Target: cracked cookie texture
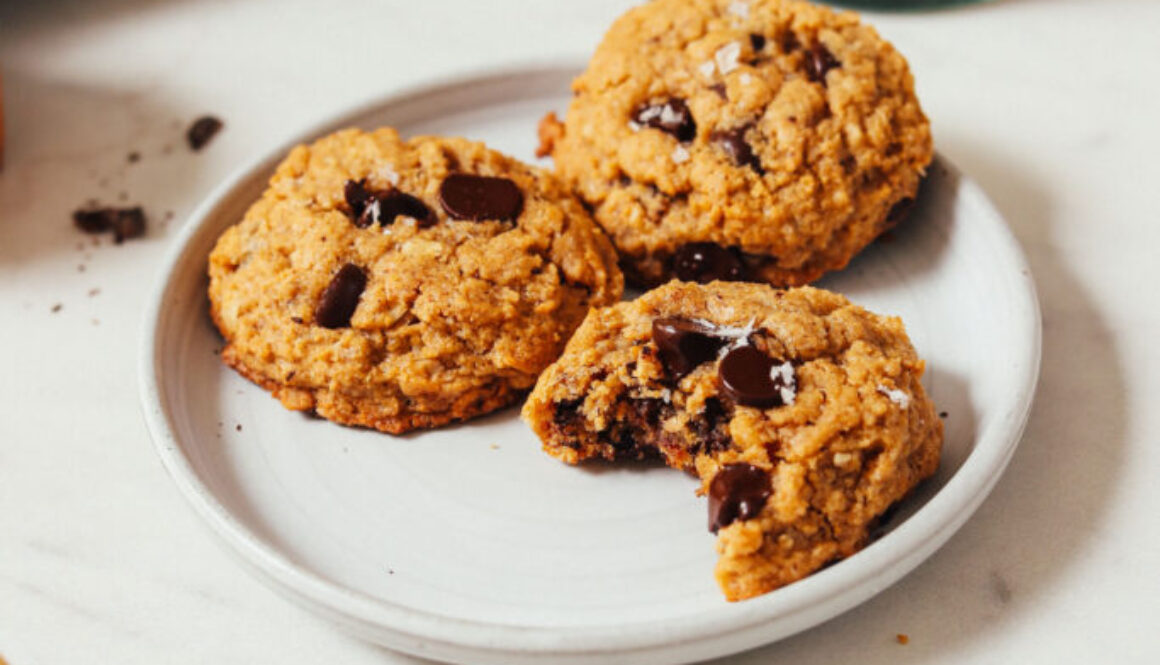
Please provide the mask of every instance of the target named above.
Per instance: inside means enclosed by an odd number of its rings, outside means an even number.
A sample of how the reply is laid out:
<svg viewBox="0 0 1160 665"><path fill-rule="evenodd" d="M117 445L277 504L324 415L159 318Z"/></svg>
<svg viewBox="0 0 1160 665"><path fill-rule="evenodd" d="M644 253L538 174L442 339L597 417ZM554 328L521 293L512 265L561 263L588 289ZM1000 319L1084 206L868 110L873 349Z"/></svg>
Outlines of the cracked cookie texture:
<svg viewBox="0 0 1160 665"><path fill-rule="evenodd" d="M506 406L530 389L539 373L557 357L590 308L618 301L624 284L612 246L578 201L552 176L469 140L426 136L404 140L391 128L371 132L344 130L292 150L276 170L262 196L237 223L222 234L208 259L210 313L226 342L221 358L293 410L311 411L332 421L395 433L462 420Z"/></svg>
<svg viewBox="0 0 1160 665"><path fill-rule="evenodd" d="M671 466L696 473L709 500L710 528L718 533L716 578L729 601L745 599L781 587L861 549L884 512L937 469L942 442L943 426L920 380L925 369L898 318L874 315L837 294L807 286L781 291L765 285L716 282L704 285L674 281L631 301L592 311L569 343L562 357L541 375L522 412L549 454L571 464L594 458L613 460L658 456ZM771 380L747 370L765 357L778 389L773 402L751 407L752 380ZM741 368L727 366L733 353L746 358Z"/></svg>
<svg viewBox="0 0 1160 665"><path fill-rule="evenodd" d="M562 124L550 114L540 126L541 154L552 154L559 174L575 189L613 239L629 279L643 285L656 285L673 276L701 281L723 276L710 272L706 279L673 268L685 245L711 242L733 253L744 266L744 279L785 286L804 284L845 265L859 250L904 217L933 154L930 128L914 92L912 76L904 57L855 15L793 0L654 0L627 12L610 28L585 70L572 84L574 95Z"/></svg>

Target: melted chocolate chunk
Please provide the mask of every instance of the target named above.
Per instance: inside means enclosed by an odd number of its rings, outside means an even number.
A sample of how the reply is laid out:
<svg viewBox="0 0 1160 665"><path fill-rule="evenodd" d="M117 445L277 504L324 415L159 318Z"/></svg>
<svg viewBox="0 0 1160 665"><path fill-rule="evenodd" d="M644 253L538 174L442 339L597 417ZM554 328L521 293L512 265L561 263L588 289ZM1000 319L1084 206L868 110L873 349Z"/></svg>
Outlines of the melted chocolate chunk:
<svg viewBox="0 0 1160 665"><path fill-rule="evenodd" d="M713 454L729 449L732 443L732 439L729 430L730 415L722 401L715 397L708 397L704 403L704 409L697 417L690 420L690 427L697 439L697 443L690 453L695 455L700 454Z"/></svg>
<svg viewBox="0 0 1160 665"><path fill-rule="evenodd" d="M348 327L362 293L366 287L367 277L360 267L347 263L338 271L322 294L315 310L315 321L318 325L332 329Z"/></svg>
<svg viewBox="0 0 1160 665"><path fill-rule="evenodd" d="M791 375L787 380L780 372L774 373L775 366L782 363L770 358L755 347L748 345L732 349L721 359L718 369L719 384L723 394L742 405L763 408L779 407L784 404L783 391L796 390L796 382Z"/></svg>
<svg viewBox="0 0 1160 665"><path fill-rule="evenodd" d="M738 520L749 520L759 515L771 494L771 481L768 473L760 468L747 463L734 463L722 466L710 483L709 492L709 530L714 533Z"/></svg>
<svg viewBox="0 0 1160 665"><path fill-rule="evenodd" d="M830 70L841 66L841 64L825 46L821 42L817 42L807 53L806 62L807 77L813 82L819 82L825 85L825 79L826 75Z"/></svg>
<svg viewBox="0 0 1160 665"><path fill-rule="evenodd" d="M797 38L796 34L791 30L786 30L781 37L781 50L785 53L789 53L800 48L800 42Z"/></svg>
<svg viewBox="0 0 1160 665"><path fill-rule="evenodd" d="M209 115L197 118L187 130L186 136L188 144L192 150L197 151L206 146L223 127L223 122L219 119Z"/></svg>
<svg viewBox="0 0 1160 665"><path fill-rule="evenodd" d="M344 190L344 199L351 212L352 219L358 220L362 215L367 205L374 197L374 193L367 188L366 179L361 179L357 181L353 180L349 180L345 183Z"/></svg>
<svg viewBox="0 0 1160 665"><path fill-rule="evenodd" d="M432 211L418 198L396 190L380 191L369 190L366 185L366 179L356 181L348 180L344 188L344 198L350 210L352 220L357 227L365 228L377 223L384 226L394 223L399 215L414 218L421 229L433 225L436 219Z"/></svg>
<svg viewBox="0 0 1160 665"><path fill-rule="evenodd" d="M729 156L733 163L739 166L748 166L759 174L764 174L764 170L759 159L745 139L745 134L754 125L746 125L732 129L713 132L709 138Z"/></svg>
<svg viewBox="0 0 1160 665"><path fill-rule="evenodd" d="M452 174L444 180L440 188L440 201L445 211L454 219L476 221L489 220L512 221L519 216L523 207L523 194L514 182L507 178L482 176L470 174Z"/></svg>
<svg viewBox="0 0 1160 665"><path fill-rule="evenodd" d="M754 52L762 51L766 43L766 39L762 34L752 33L749 36L750 44Z"/></svg>
<svg viewBox="0 0 1160 665"><path fill-rule="evenodd" d="M366 227L377 223L384 226L394 223L399 215L415 219L419 228L429 227L435 223L435 217L427 206L419 198L397 191L392 191L387 193L377 194L365 207L359 217L355 222L358 227Z"/></svg>
<svg viewBox="0 0 1160 665"><path fill-rule="evenodd" d="M691 243L683 246L675 253L673 263L673 273L679 280L706 283L716 280L727 281L744 281L748 279L747 271L737 251L712 243Z"/></svg>
<svg viewBox="0 0 1160 665"><path fill-rule="evenodd" d="M668 374L676 380L681 379L702 363L714 358L727 341L714 333L714 329L703 323L675 317L656 318L652 323L652 337L659 351L659 357Z"/></svg>
<svg viewBox="0 0 1160 665"><path fill-rule="evenodd" d="M76 226L81 230L87 233L100 233L108 231L113 231L115 243L120 244L125 240L139 237L145 234L146 220L143 209L138 206L126 208L95 208L78 210L73 213L73 219Z"/></svg>
<svg viewBox="0 0 1160 665"><path fill-rule="evenodd" d="M714 83L708 87L723 100L728 100L727 88L724 83Z"/></svg>
<svg viewBox="0 0 1160 665"><path fill-rule="evenodd" d="M696 125L692 115L684 100L677 98L672 98L662 103L656 104L643 104L637 107L632 116L633 121L640 125L660 130L674 136L681 142L691 141L696 135Z"/></svg>

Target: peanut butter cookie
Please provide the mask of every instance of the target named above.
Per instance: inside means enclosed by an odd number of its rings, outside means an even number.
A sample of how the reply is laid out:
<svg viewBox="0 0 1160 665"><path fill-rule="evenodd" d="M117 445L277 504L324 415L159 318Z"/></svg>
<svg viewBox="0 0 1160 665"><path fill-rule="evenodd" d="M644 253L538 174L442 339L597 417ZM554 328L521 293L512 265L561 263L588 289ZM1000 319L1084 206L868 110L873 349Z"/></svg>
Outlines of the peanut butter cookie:
<svg viewBox="0 0 1160 665"><path fill-rule="evenodd" d="M654 286L672 277L703 282L715 279L762 281L777 285L802 285L843 266L878 235L904 217L933 153L929 124L914 93L912 77L904 57L854 14L790 0L655 0L629 11L614 23L573 88L574 96L562 125L551 115L540 125L541 153L553 155L558 172L593 210L595 218L611 235L631 282Z"/></svg>
<svg viewBox="0 0 1160 665"><path fill-rule="evenodd" d="M273 393L288 409L312 411L337 423L367 426L394 433L465 419L506 406L532 386L539 373L556 358L590 307L618 301L624 284L611 244L575 198L552 176L468 140L432 137L402 140L392 128L369 132L348 129L294 149L278 167L262 197L219 240L209 259L211 314L226 341L222 359L246 377Z"/></svg>
<svg viewBox="0 0 1160 665"><path fill-rule="evenodd" d="M920 381L924 368L897 318L874 315L833 293L806 286L782 292L766 285L714 282L706 285L672 282L632 301L593 311L568 344L563 356L543 373L522 411L549 454L571 464L592 458L621 459L659 455L668 465L697 473L708 500L710 530L718 534L716 578L729 601L748 598L796 581L834 560L852 555L868 541L870 529L886 510L937 469L942 441L942 424Z"/></svg>

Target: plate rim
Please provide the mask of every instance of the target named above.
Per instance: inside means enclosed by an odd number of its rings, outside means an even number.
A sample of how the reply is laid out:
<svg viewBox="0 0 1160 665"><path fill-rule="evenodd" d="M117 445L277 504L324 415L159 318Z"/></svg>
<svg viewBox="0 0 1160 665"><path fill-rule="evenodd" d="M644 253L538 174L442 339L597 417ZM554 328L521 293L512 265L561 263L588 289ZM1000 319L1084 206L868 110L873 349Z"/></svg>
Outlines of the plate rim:
<svg viewBox="0 0 1160 665"><path fill-rule="evenodd" d="M676 662L731 653L780 639L840 614L887 588L940 548L978 508L1003 473L1022 437L1036 391L1040 370L1042 339L1041 311L1029 265L1014 233L982 189L940 153L935 162L987 211L989 231L997 238L1004 260L1017 270L1024 289L1011 296L1021 300L1023 316L1016 328L1030 352L1014 393L1020 400L1001 415L993 432L975 432L975 445L951 478L922 507L887 536L897 547L867 548L836 565L776 592L724 607L721 618L707 622L701 617L645 621L626 625L569 627L517 626L440 615L375 598L326 579L293 562L237 521L197 473L171 425L171 407L163 398L159 331L167 313L167 294L175 288L177 272L192 252L190 245L236 188L269 171L293 146L355 123L360 117L427 95L445 94L462 87L518 77L557 75L567 80L583 69L584 62L570 58L551 61L521 62L475 69L392 90L317 120L233 170L193 210L165 253L143 315L138 370L140 406L157 454L182 495L222 545L254 576L291 600L381 644L421 656L456 659L489 657L521 658L553 656L578 661L635 653L634 662ZM791 620L812 607L814 612L785 631L754 635L771 623ZM857 558L862 566L842 566Z"/></svg>

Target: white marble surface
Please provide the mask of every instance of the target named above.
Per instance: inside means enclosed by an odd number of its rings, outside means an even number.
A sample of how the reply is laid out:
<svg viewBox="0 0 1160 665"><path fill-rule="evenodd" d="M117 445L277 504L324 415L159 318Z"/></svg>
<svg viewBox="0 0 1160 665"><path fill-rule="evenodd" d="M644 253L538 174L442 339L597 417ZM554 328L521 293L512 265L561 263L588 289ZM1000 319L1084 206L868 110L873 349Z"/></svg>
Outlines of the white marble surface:
<svg viewBox="0 0 1160 665"><path fill-rule="evenodd" d="M343 3L235 1L158 3L135 0L5 3L0 8L0 55L7 130L6 167L0 175L0 632L0 654L13 665L61 663L411 663L415 660L359 642L287 603L248 576L214 541L181 499L152 451L137 405L135 378L141 310L161 257L184 216L230 170L314 119L400 86L501 64L585 54L627 0L364 1ZM1160 358L1154 342L1160 327L1160 263L1154 257L1160 244L1160 4L1151 0L1001 0L942 12L872 15L873 22L910 57L939 148L986 187L1024 245L1038 282L1046 327L1041 388L1023 444L991 498L948 545L902 582L846 615L778 644L728 659L729 663L1153 663L1160 660L1160 445ZM153 223L147 238L119 246L94 246L72 228L68 213L90 198L116 204L121 193L145 206ZM180 136L188 121L205 111L224 117L227 129L202 153L189 153Z"/></svg>

